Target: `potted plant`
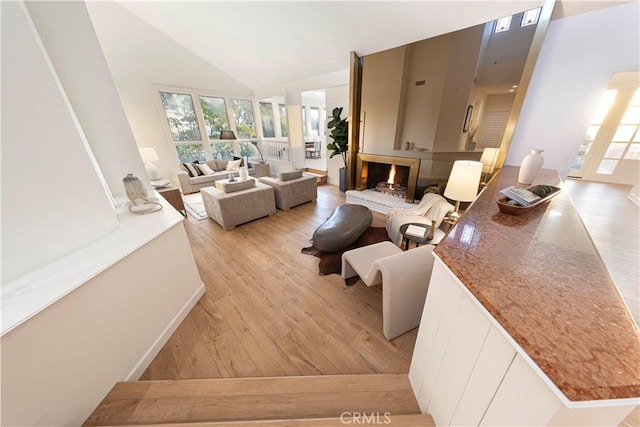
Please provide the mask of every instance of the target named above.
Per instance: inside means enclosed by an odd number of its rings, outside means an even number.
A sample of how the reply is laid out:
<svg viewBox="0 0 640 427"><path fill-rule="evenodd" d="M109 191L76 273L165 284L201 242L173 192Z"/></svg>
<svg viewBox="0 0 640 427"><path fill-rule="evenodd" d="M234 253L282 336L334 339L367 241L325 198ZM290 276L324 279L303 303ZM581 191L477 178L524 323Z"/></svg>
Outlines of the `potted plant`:
<svg viewBox="0 0 640 427"><path fill-rule="evenodd" d="M339 173L339 188L341 192L345 192L347 184L347 163L348 141L348 120L340 118L344 107L335 107L332 112L332 117L326 127L331 131L329 136L334 140L327 144L327 149L332 151L330 155L330 159L337 155L341 155L343 161L344 167L340 168Z"/></svg>

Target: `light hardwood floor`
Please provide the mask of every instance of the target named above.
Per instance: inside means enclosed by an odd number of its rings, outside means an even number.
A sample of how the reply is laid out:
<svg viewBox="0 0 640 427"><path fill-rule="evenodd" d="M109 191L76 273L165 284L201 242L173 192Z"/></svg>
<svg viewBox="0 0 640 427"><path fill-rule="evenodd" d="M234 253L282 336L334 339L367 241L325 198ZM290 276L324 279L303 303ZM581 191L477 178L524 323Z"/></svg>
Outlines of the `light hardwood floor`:
<svg viewBox="0 0 640 427"><path fill-rule="evenodd" d="M563 187L568 191L591 237L631 313L637 324L640 324L640 207L627 198L632 186L583 181L568 178Z"/></svg>
<svg viewBox="0 0 640 427"><path fill-rule="evenodd" d="M417 331L413 330L390 342L382 334L381 295L379 287L369 288L361 283L347 288L339 275L318 276L318 258L300 253L302 248L310 245L309 240L315 230L345 198L334 186L318 186L318 200L225 231L211 220L197 221L190 216L184 223L199 271L207 291L140 379L170 379L368 373L407 373ZM384 215L374 214L374 226L384 226Z"/></svg>
<svg viewBox="0 0 640 427"><path fill-rule="evenodd" d="M309 239L316 227L328 217L334 207L344 202L344 195L331 185L318 186L318 200L226 231L210 220L198 221L189 216L185 224L202 280L208 290L142 376L141 380L164 379L373 373L407 373L417 331L412 331L390 342L382 336L381 295L379 288L368 288L361 283L346 288L338 275L322 276L317 275L317 258L299 253L301 248L309 245ZM565 184L632 314L638 323L638 256L639 208L626 198L630 187L568 180ZM619 426L640 425L640 411L635 409ZM384 226L384 216L374 213L374 226Z"/></svg>

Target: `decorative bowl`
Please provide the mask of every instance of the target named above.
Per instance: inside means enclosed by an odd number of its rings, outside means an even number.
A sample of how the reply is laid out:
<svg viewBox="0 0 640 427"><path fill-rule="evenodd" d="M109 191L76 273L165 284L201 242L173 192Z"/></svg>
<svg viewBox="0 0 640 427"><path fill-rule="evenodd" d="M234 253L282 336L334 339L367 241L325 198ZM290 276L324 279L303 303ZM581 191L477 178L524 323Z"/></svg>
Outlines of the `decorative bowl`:
<svg viewBox="0 0 640 427"><path fill-rule="evenodd" d="M512 205L508 203L509 199L506 197L497 200L496 202L499 208L500 212L511 215L519 215L529 211L538 206L547 202L552 198L556 196L561 190L561 188L554 186L548 186L552 188L552 190L550 193L533 204L529 206ZM526 189L529 189L536 186L533 186Z"/></svg>

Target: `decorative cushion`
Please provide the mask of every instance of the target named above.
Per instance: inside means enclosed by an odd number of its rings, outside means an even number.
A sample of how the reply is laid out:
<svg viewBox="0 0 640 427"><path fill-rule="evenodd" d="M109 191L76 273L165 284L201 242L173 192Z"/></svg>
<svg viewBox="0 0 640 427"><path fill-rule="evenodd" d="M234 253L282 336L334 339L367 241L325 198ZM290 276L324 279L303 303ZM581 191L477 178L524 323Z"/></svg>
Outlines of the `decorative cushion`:
<svg viewBox="0 0 640 427"><path fill-rule="evenodd" d="M197 175L197 176L201 176L205 174L199 170L198 165L200 165L200 164L199 160L196 160L192 163L196 170L198 174Z"/></svg>
<svg viewBox="0 0 640 427"><path fill-rule="evenodd" d="M227 164L226 169L228 171L238 171L242 160L229 160Z"/></svg>
<svg viewBox="0 0 640 427"><path fill-rule="evenodd" d="M235 156L233 156L233 160L240 160L240 164L239 167L245 166L245 163L243 158Z"/></svg>
<svg viewBox="0 0 640 427"><path fill-rule="evenodd" d="M215 171L211 169L209 165L205 163L203 164L197 164L197 168L199 169L202 174L207 175L211 175L215 173Z"/></svg>
<svg viewBox="0 0 640 427"><path fill-rule="evenodd" d="M200 174L197 168L194 164L190 163L182 163L182 165L188 173L190 177L196 177L200 175Z"/></svg>
<svg viewBox="0 0 640 427"><path fill-rule="evenodd" d="M221 180L214 182L217 189L226 193L231 193L244 190L255 187L256 184L255 179L251 178L244 181L236 181L230 182L226 180Z"/></svg>
<svg viewBox="0 0 640 427"><path fill-rule="evenodd" d="M303 172L300 170L296 171L290 172L283 172L279 173L279 180L282 181L287 181L295 179L301 178Z"/></svg>

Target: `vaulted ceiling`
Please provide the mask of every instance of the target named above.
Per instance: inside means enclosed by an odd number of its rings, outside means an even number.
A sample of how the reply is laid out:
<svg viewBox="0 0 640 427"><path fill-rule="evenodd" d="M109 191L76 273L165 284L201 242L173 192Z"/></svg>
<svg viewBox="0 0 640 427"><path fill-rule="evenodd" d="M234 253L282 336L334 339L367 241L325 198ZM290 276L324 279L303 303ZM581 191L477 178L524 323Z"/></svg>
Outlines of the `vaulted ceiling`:
<svg viewBox="0 0 640 427"><path fill-rule="evenodd" d="M477 1L391 1L371 2L365 1L347 2L343 1L227 2L208 1L204 2L119 2L121 6L254 91L259 92L291 82L348 69L349 53L353 51L365 55L485 22L500 17L539 6L541 1Z"/></svg>

